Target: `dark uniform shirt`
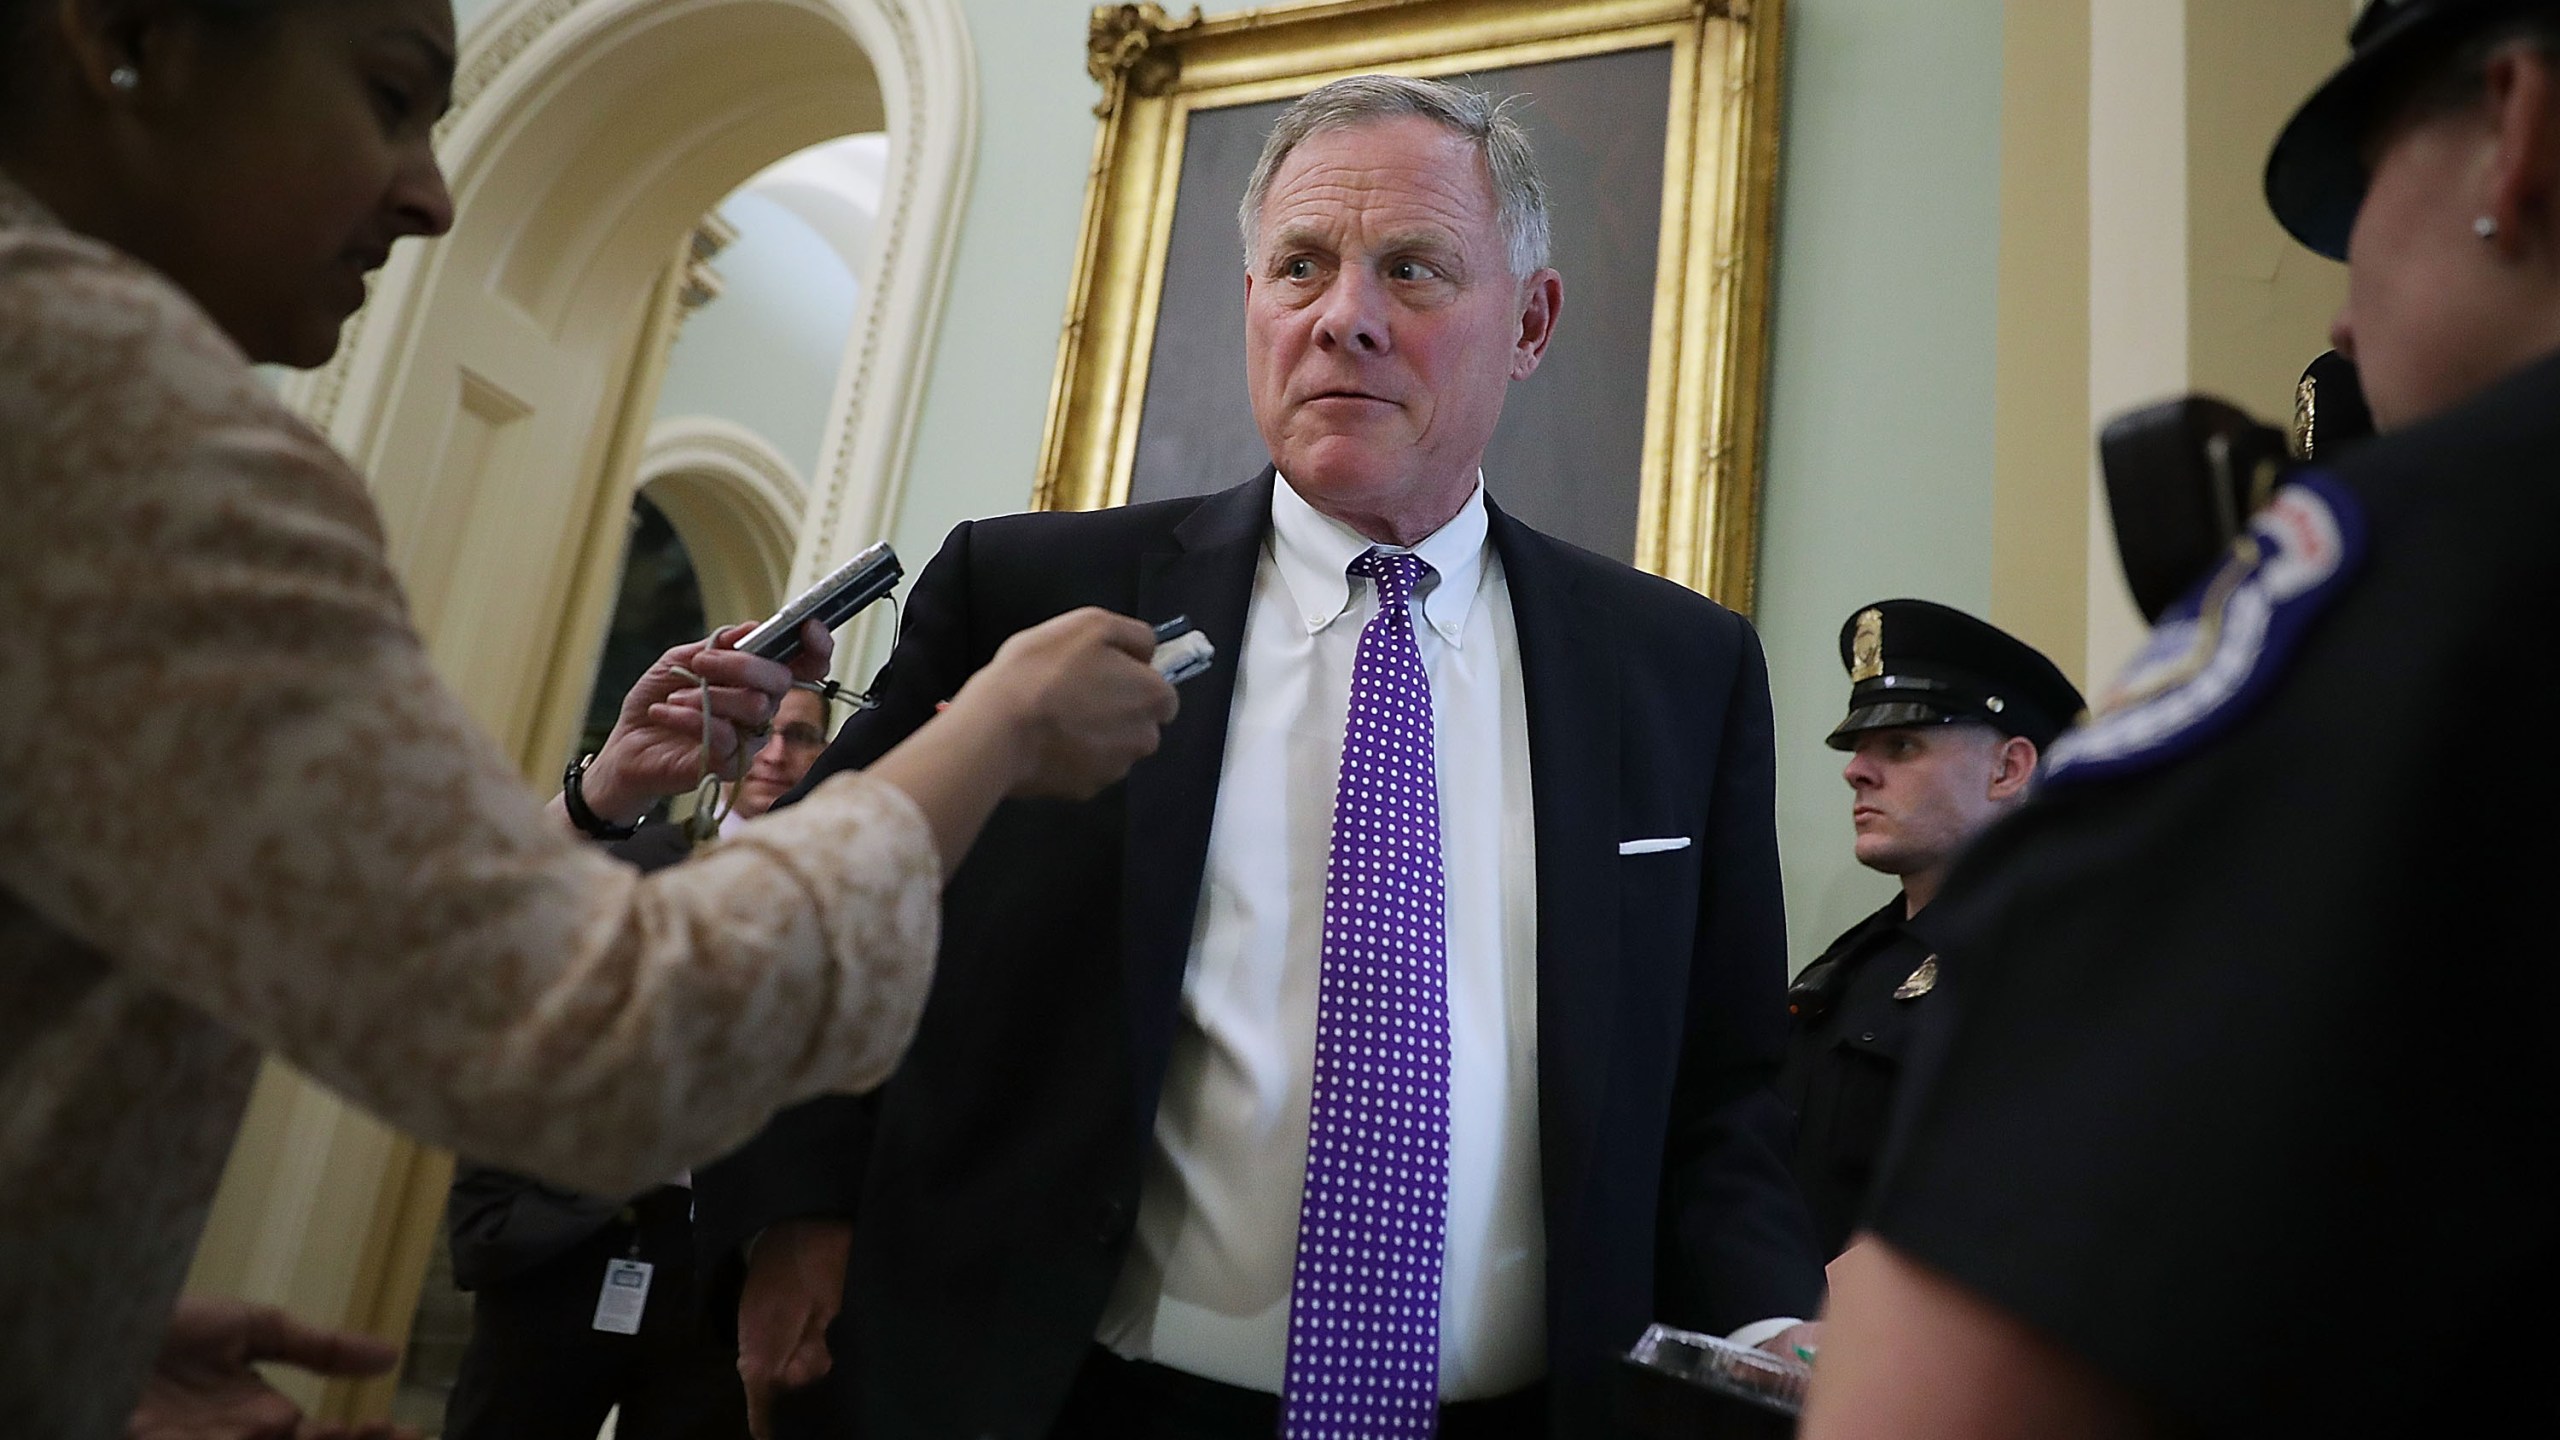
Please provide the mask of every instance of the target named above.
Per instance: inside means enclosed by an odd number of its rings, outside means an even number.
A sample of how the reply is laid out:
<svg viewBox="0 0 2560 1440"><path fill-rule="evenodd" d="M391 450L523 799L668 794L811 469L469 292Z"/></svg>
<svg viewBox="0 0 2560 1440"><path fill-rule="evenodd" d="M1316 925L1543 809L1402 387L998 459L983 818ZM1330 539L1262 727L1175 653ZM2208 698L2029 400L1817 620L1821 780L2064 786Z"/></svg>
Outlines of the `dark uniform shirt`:
<svg viewBox="0 0 2560 1440"><path fill-rule="evenodd" d="M2560 566L2560 357L2552 357L2439 420L2349 450L2325 483L2351 559L2324 581L2316 552L2209 611L2218 662L2180 672L2146 720L2107 715L2062 748L2037 799L1978 843L1929 912L1933 934L1957 953L1950 1035L1906 1076L1908 1117L1869 1219L1889 1242L2067 1346L2181 1426L2206 1435L2560 1434L2560 1389L2548 1382L2560 1307L2560 1046L2543 1026L2560 1012L2547 885L2560 867L2560 782L2543 722L2560 699L2554 594Z"/></svg>
<svg viewBox="0 0 2560 1440"><path fill-rule="evenodd" d="M1792 1029L1777 1088L1798 1119L1792 1165L1827 1255L1838 1255L1862 1215L1917 1018L1928 1004L1935 970L1922 971L1935 954L1904 920L1905 900L1900 895L1846 933L1803 971L1790 995Z"/></svg>

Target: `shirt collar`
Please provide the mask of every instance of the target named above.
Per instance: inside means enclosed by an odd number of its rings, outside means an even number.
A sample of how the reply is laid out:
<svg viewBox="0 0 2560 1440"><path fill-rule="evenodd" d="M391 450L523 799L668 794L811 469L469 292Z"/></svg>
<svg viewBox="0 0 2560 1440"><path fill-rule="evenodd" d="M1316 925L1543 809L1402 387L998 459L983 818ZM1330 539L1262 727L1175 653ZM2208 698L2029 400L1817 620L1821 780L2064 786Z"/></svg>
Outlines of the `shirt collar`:
<svg viewBox="0 0 2560 1440"><path fill-rule="evenodd" d="M1300 620L1310 634L1322 631L1348 611L1353 593L1347 566L1376 544L1345 524L1313 508L1282 475L1272 489L1272 549L1277 567ZM1433 570L1417 590L1425 620L1451 647L1459 646L1479 586L1489 530L1482 476L1458 514L1410 549Z"/></svg>

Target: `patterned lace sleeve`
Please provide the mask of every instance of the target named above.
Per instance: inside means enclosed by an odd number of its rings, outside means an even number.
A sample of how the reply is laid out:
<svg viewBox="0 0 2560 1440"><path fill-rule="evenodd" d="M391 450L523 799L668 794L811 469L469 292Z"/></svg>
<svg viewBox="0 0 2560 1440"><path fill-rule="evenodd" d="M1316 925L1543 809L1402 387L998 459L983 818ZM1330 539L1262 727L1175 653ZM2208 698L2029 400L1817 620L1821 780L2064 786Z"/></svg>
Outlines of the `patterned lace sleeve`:
<svg viewBox="0 0 2560 1440"><path fill-rule="evenodd" d="M924 999L939 928L939 867L923 817L893 786L849 774L696 861L644 879L563 833L431 669L388 566L377 516L358 480L318 437L279 408L210 323L163 283L83 242L19 230L0 242L0 817L0 883L61 930L425 1139L595 1191L629 1191L728 1148L784 1103L879 1081L902 1053Z"/></svg>

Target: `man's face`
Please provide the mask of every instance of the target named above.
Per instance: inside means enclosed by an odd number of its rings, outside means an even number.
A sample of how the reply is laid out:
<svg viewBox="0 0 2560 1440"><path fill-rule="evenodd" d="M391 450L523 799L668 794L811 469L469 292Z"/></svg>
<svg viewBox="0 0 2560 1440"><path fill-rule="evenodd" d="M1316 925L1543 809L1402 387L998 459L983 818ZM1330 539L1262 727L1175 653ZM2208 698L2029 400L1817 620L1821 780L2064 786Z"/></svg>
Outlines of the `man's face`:
<svg viewBox="0 0 2560 1440"><path fill-rule="evenodd" d="M2003 737L1984 724L1960 723L1880 729L1860 733L1842 776L1852 788L1856 859L1867 867L1893 876L1935 872L1949 864L1970 840L2008 807L1995 793Z"/></svg>
<svg viewBox="0 0 2560 1440"><path fill-rule="evenodd" d="M776 711L771 731L738 789L734 803L736 812L747 819L762 815L782 796L799 783L827 747L826 702L822 696L796 688L788 692Z"/></svg>
<svg viewBox="0 0 2560 1440"><path fill-rule="evenodd" d="M1489 170L1473 143L1422 117L1396 117L1321 132L1298 144L1276 172L1266 196L1246 288L1248 380L1256 421L1276 465L1313 506L1383 539L1363 519L1426 516L1428 526L1447 520L1470 494L1510 383L1534 372L1544 351L1560 289L1551 270L1523 280L1511 274Z"/></svg>

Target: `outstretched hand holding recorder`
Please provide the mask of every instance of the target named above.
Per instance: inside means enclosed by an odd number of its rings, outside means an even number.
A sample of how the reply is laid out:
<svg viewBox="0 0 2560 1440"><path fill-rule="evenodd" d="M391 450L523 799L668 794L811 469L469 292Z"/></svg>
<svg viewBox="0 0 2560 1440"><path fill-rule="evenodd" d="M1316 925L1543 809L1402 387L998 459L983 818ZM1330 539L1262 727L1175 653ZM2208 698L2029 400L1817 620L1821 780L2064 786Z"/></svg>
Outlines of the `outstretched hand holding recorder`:
<svg viewBox="0 0 2560 1440"><path fill-rule="evenodd" d="M871 767L870 773L895 783L920 805L932 826L949 868L998 802L1008 797L1085 799L1122 778L1136 762L1153 753L1179 706L1173 685L1153 667L1156 639L1147 623L1088 606L1010 636L939 714Z"/></svg>

